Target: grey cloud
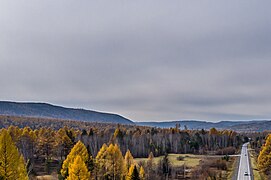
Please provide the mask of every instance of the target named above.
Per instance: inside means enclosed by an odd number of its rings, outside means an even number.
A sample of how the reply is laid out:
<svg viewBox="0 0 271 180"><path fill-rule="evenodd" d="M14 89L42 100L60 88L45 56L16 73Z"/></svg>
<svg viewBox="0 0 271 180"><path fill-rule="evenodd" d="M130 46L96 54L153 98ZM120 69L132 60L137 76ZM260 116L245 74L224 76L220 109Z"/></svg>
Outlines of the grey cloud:
<svg viewBox="0 0 271 180"><path fill-rule="evenodd" d="M135 120L169 120L186 118L211 120L226 119L248 119L260 117L269 118L271 114L268 108L271 104L271 84L269 80L271 64L270 60L271 40L270 34L271 26L269 18L271 14L269 9L270 3L223 1L216 2L210 1L173 1L169 2L161 1L117 1L113 2L99 1L50 1L0 1L0 78L1 88L0 99L19 101L43 101L66 106L88 108L119 113Z"/></svg>

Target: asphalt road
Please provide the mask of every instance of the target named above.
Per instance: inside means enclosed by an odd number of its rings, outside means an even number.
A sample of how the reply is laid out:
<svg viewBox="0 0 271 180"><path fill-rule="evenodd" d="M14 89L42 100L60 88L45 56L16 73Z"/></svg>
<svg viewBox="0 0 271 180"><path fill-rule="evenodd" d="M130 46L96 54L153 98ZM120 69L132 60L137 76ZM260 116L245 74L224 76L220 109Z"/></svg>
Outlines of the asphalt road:
<svg viewBox="0 0 271 180"><path fill-rule="evenodd" d="M248 148L248 144L250 143L247 143L243 144L241 152L240 157L239 167L237 180L252 180L250 164L249 159Z"/></svg>

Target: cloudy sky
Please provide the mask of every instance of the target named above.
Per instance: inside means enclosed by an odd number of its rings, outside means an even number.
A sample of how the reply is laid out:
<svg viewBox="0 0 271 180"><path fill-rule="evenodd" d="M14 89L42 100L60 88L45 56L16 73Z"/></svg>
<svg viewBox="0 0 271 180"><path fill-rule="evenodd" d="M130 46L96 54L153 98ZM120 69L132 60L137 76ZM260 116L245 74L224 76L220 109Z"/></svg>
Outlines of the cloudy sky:
<svg viewBox="0 0 271 180"><path fill-rule="evenodd" d="M144 0L134 1L125 0L119 1L104 1L36 0L2 0L0 4L0 100L46 102L59 105L119 113L135 121L154 121L188 119L196 119L212 121L224 120L271 119L271 5L270 1L215 1L184 1L180 0L164 1L157 0L149 1Z"/></svg>

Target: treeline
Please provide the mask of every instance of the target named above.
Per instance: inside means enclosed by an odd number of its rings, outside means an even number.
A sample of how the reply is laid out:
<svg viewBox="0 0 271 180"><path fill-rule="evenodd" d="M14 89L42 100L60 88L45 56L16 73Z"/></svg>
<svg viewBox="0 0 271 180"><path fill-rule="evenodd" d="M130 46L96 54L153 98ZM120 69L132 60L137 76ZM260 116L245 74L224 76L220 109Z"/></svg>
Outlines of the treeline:
<svg viewBox="0 0 271 180"><path fill-rule="evenodd" d="M58 157L62 159L66 157L71 148L76 142L80 140L84 143L88 150L92 155L96 156L103 144L108 144L113 143L119 145L120 149L123 154L129 149L135 157L147 157L151 151L156 156L164 155L166 153L184 153L205 154L210 151L216 151L228 147L237 147L242 144L242 137L232 131L219 131L213 128L209 131L202 130L198 131L194 130L180 130L177 128L161 129L146 127L127 127L118 125L120 126L113 128L109 126L103 129L95 128L90 128L87 130L78 130L71 128L65 127L58 130L54 130L50 128L32 129L28 127L23 128L19 128L15 126L11 126L7 129L14 141L26 159L44 157L48 159L51 157Z"/></svg>
<svg viewBox="0 0 271 180"><path fill-rule="evenodd" d="M210 151L215 151L229 147L238 148L243 139L242 135L236 133L236 132L227 130L219 131L213 128L208 131L204 130L179 130L179 126L165 129L137 126L100 123L73 121L61 120L55 119L35 118L4 116L0 116L0 127L4 128L8 128L13 125L20 128L26 128L30 131L36 131L33 146L39 147L41 146L37 139L46 139L48 147L58 143L50 141L57 141L61 144L61 140L51 140L47 138L48 134L59 136L65 135L67 141L63 152L60 151L65 157L69 144L73 144L80 139L90 150L93 155L96 155L98 151L104 143L115 143L119 144L122 153L125 153L129 147L134 157L148 157L149 152L153 152L155 156L163 155L166 153L192 153L205 154ZM19 145L23 143L24 139L30 139L25 137L19 142ZM17 144L17 139L15 137L16 142ZM70 127L68 128L62 128L64 127Z"/></svg>
<svg viewBox="0 0 271 180"><path fill-rule="evenodd" d="M81 130L86 129L90 127L95 127L101 129L102 129L108 126L115 127L113 128L117 127L117 124L113 123L104 123L98 122L99 120L97 119L97 122L78 121L74 120L67 120L48 118L28 117L13 116L1 115L0 116L0 128L7 128L10 126L16 126L20 128L29 127L32 129L49 128L56 130L57 130L64 127L65 126L72 128ZM123 125L126 126L130 126L128 125Z"/></svg>
<svg viewBox="0 0 271 180"><path fill-rule="evenodd" d="M82 141L86 146L90 148L92 154L96 155L100 147L105 143L115 143L119 145L122 153L125 153L129 148L135 157L147 157L150 152L153 152L155 156L163 155L166 153L182 153L205 154L210 151L216 151L228 147L234 147L238 148L239 145L242 144L242 137L235 133L237 132L224 130L225 131L219 131L213 128L209 131L203 130L198 131L196 130L180 130L177 128L162 129L158 128L142 127L126 127L120 126L115 129L111 128L106 129L103 131L99 131L99 129L90 129L89 131L83 130L81 134L79 134L78 139Z"/></svg>

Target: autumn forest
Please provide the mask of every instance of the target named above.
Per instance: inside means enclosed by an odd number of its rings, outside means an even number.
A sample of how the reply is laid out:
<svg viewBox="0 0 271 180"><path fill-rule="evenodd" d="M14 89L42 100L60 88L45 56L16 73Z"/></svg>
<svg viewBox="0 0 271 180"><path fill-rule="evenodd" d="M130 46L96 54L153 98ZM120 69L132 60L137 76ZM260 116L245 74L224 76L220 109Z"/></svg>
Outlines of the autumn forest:
<svg viewBox="0 0 271 180"><path fill-rule="evenodd" d="M113 124L94 123L76 122L75 121L67 122L67 126L59 128L57 126L59 120L49 120L51 123L46 122L46 119L39 119L31 118L25 123L26 118L12 117L2 117L2 126L0 140L0 175L2 179L33 179L44 178L50 174L50 178L75 180L76 179L98 179L96 180L111 179L115 180L128 179L149 180L154 178L159 179L192 179L221 178L226 177L228 172L235 162L235 158L231 156L238 153L241 145L245 142L250 141L251 145L258 157L257 161L260 172L267 177L270 173L271 160L270 156L271 150L271 137L268 132L256 133L242 133L226 130L218 130L214 128L207 130L202 129L198 130L180 130L180 124L176 124L176 127L168 128L156 128L140 126ZM189 167L189 160L186 165L175 165L174 161L184 161L185 158L192 160L204 156L215 157L214 159L210 158L203 158L199 160L197 165ZM32 128L39 122L40 128ZM18 125L17 126L11 125L11 122ZM175 160L171 158L176 155ZM184 168L189 169L184 172ZM191 158L192 155L196 156Z"/></svg>

